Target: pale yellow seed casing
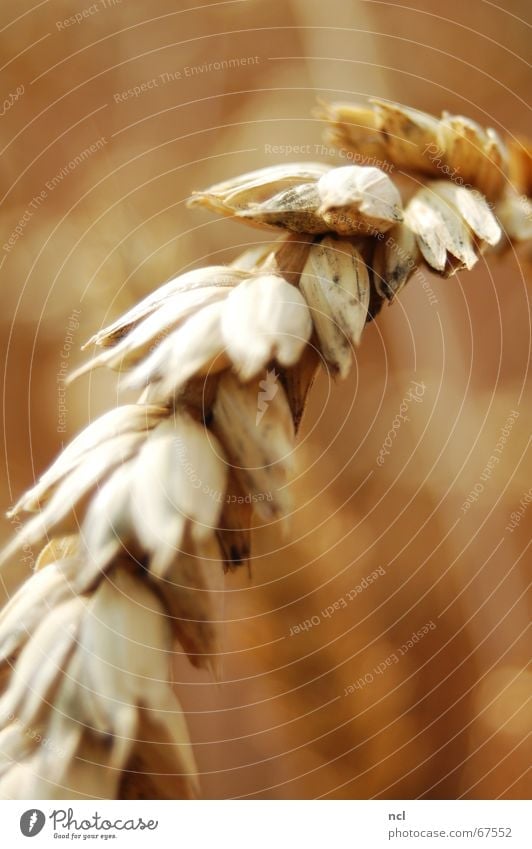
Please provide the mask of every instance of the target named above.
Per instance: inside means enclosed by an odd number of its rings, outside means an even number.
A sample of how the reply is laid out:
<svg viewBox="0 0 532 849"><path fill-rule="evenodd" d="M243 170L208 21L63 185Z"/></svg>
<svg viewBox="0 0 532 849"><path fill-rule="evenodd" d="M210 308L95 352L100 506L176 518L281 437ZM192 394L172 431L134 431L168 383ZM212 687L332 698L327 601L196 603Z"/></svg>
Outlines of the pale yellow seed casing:
<svg viewBox="0 0 532 849"><path fill-rule="evenodd" d="M221 377L213 410L212 428L222 444L232 466L232 471L246 496L250 497L256 515L266 521L286 515L291 507L291 499L286 486L293 463L294 429L291 411L282 385L277 384L275 393L272 392L263 415L258 417L261 387L259 378L242 385L232 372L227 372Z"/></svg>
<svg viewBox="0 0 532 849"><path fill-rule="evenodd" d="M219 549L214 536L195 547L193 553L183 552L175 559L156 585L164 600L170 616L172 627L180 643L194 666L209 669L217 680L220 680L221 621L223 614L223 592L224 578Z"/></svg>
<svg viewBox="0 0 532 849"><path fill-rule="evenodd" d="M134 404L126 404L115 408L102 415L81 431L68 445L50 467L30 490L24 494L9 512L8 516L14 516L24 512L36 512L42 504L47 502L60 481L78 466L81 459L96 451L95 457L102 453L102 444L107 443L113 447L109 450L109 461L113 463L113 449L120 445L119 453L123 454L130 442L134 444L146 434L166 413L164 408L156 405Z"/></svg>
<svg viewBox="0 0 532 849"><path fill-rule="evenodd" d="M500 138L493 129L484 130L480 125L462 116L457 116L444 112L438 126L438 145L444 152L446 163L451 171L453 180L467 186L475 186L489 198L495 198L501 193L507 180L506 174L508 169L508 154Z"/></svg>
<svg viewBox="0 0 532 849"><path fill-rule="evenodd" d="M345 235L382 233L402 218L401 198L396 188L384 172L373 167L347 166L339 168L320 166L312 170L300 165L287 170L288 177L280 179L277 165L272 181L272 169L263 169L261 183L258 171L244 193L238 188L238 195L225 194L213 187L192 200L208 206L215 211L232 215L255 226L284 228L298 233L321 234L331 231Z"/></svg>
<svg viewBox="0 0 532 849"><path fill-rule="evenodd" d="M372 263L375 287L382 298L393 300L406 283L417 267L421 256L415 233L403 222L396 225L388 231L385 238L377 243Z"/></svg>
<svg viewBox="0 0 532 849"><path fill-rule="evenodd" d="M166 403L194 376L212 374L224 369L230 364L226 352L221 326L221 319L223 311L223 301L216 301L203 307L175 330L158 345L147 358L140 362L124 381L124 387L142 389L152 383L151 396L159 403Z"/></svg>
<svg viewBox="0 0 532 849"><path fill-rule="evenodd" d="M129 433L102 443L80 458L79 462L70 470L53 490L41 511L22 527L21 531L0 554L0 562L3 562L24 545L35 545L50 535L60 536L76 532L96 489L111 473L114 469L129 460L138 450L146 438L143 434Z"/></svg>
<svg viewBox="0 0 532 849"><path fill-rule="evenodd" d="M315 182L332 167L323 163L304 162L302 163L287 163L263 168L214 185L203 191L194 192L189 202L189 206L203 205L223 214L230 215L247 208L253 204L261 204L277 194L299 184Z"/></svg>
<svg viewBox="0 0 532 849"><path fill-rule="evenodd" d="M115 336L116 342L112 347L107 347L95 357L76 370L71 376L69 382L94 369L103 366L121 371L131 368L148 354L171 333L183 325L185 321L206 306L224 300L232 290L232 287L218 285L192 289L172 295L144 318L133 324L122 338Z"/></svg>
<svg viewBox="0 0 532 849"><path fill-rule="evenodd" d="M300 281L300 287L310 307L313 323L322 353L326 361L344 377L348 374L352 360L352 345L358 345L366 322L370 293L370 286L367 268L360 254L350 242L326 237L311 247Z"/></svg>
<svg viewBox="0 0 532 849"><path fill-rule="evenodd" d="M508 151L496 132L492 128L485 129L465 117L444 113L440 119L426 113L393 102L373 100L370 105L342 103L322 104L316 114L326 120L329 128L327 138L335 145L357 153L368 160L379 160L382 168L395 168L452 179L459 185L476 187L489 198L494 200L500 196L506 184L509 167Z"/></svg>
<svg viewBox="0 0 532 849"><path fill-rule="evenodd" d="M517 243L525 243L532 239L532 200L524 195L519 195L514 191L510 189L503 197L496 208L497 214L507 239Z"/></svg>
<svg viewBox="0 0 532 849"><path fill-rule="evenodd" d="M256 376L274 357L281 365L290 366L296 363L311 335L312 324L307 304L298 290L278 275L261 275L245 282L232 291L224 306L221 323L226 350L242 380L246 381Z"/></svg>
<svg viewBox="0 0 532 849"><path fill-rule="evenodd" d="M12 597L0 613L0 667L20 652L51 608L72 597L72 590L64 573L56 563L51 563L35 572L28 580Z"/></svg>
<svg viewBox="0 0 532 849"><path fill-rule="evenodd" d="M434 167L426 150L427 146L437 138L438 120L429 114L393 103L379 100L371 100L377 116L377 124L384 141L386 156L399 166L407 170L433 171Z"/></svg>
<svg viewBox="0 0 532 849"><path fill-rule="evenodd" d="M76 557L79 551L79 538L75 533L70 535L52 538L41 551L35 563L35 570L38 571L51 564Z"/></svg>
<svg viewBox="0 0 532 849"><path fill-rule="evenodd" d="M396 187L385 173L377 168L357 166L345 166L330 171L320 179L317 186L320 199L319 211L331 230L343 235L366 234L375 234L385 232L403 218L401 197Z"/></svg>
<svg viewBox="0 0 532 849"><path fill-rule="evenodd" d="M317 234L326 232L330 227L319 212L320 198L316 183L306 183L283 190L260 204L252 203L237 213L238 218L256 226L281 228L290 230L297 233L306 233Z"/></svg>
<svg viewBox="0 0 532 849"><path fill-rule="evenodd" d="M176 276L161 286L154 292L150 294L111 324L97 332L83 347L84 350L92 345L103 347L114 346L124 336L128 333L141 321L161 307L165 306L169 299L197 290L215 287L232 287L247 278L248 272L242 269L223 266L210 266L192 270Z"/></svg>
<svg viewBox="0 0 532 849"><path fill-rule="evenodd" d="M439 180L441 181L432 181L429 185L430 190L446 201L463 219L480 242L484 242L492 247L498 244L501 237L501 229L487 201L478 191L455 185L450 181Z"/></svg>
<svg viewBox="0 0 532 849"><path fill-rule="evenodd" d="M132 519L139 541L150 556L150 569L157 575L162 576L181 550L186 532L198 543L204 541L216 531L227 480L227 467L223 451L216 438L188 416L180 415L160 426L146 442L136 461L131 500Z"/></svg>
<svg viewBox="0 0 532 849"><path fill-rule="evenodd" d="M528 139L521 137L511 137L508 142L510 181L512 186L517 193L526 197L532 197L532 142Z"/></svg>
<svg viewBox="0 0 532 849"><path fill-rule="evenodd" d="M453 260L458 260L459 267L472 268L478 259L469 228L462 218L450 204L429 188L418 190L408 205L406 212L406 224L416 233L418 245L428 265L440 272L451 273L457 268Z"/></svg>

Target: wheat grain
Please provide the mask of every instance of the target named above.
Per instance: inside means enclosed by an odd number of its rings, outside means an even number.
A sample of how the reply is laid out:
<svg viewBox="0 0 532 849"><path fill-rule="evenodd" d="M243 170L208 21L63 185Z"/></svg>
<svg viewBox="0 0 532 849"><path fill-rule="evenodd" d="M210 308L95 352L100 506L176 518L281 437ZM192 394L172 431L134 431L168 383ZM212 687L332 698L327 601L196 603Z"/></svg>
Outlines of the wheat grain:
<svg viewBox="0 0 532 849"><path fill-rule="evenodd" d="M371 107L345 103L322 104L317 114L329 122L328 139L331 143L371 157L380 158L402 169L437 176L445 174L477 188L490 199L498 197L505 187L509 166L508 150L493 128L485 130L470 119L445 112L440 120L426 113L397 104L374 99Z"/></svg>
<svg viewBox="0 0 532 849"><path fill-rule="evenodd" d="M316 370L322 366L345 378L367 321L376 315L385 299L394 299L421 262L444 277L474 266L483 251L500 243L498 216L512 239L530 239L527 198L519 205L517 192L531 189L528 159L521 157L518 168L495 133L458 116L434 117L380 101L372 107L326 106L323 112L332 125L333 141L407 169L442 178L441 162L459 171L476 189L442 179L426 182L404 207L397 187L382 170L360 166L333 168L316 162L276 166L231 179L195 194L191 202L256 226L283 229L284 235L276 244L249 249L227 266L202 268L177 276L90 340L97 353L77 374L102 365L120 371L124 385L142 390L140 402L119 407L86 427L10 513L35 513L3 554L5 559L23 545L47 542L34 573L0 614L0 678L8 684L0 703L0 795L9 798L173 797L199 794L196 770L182 711L172 688L171 657L179 645L195 665L220 675L219 597L223 570L249 562L251 522L255 520L284 522L292 507L289 487L295 437ZM25 733L30 726L51 744L47 748ZM520 175L514 187L505 185L508 172ZM479 190L497 201L494 214ZM440 163L433 156L435 144L441 145Z"/></svg>
<svg viewBox="0 0 532 849"><path fill-rule="evenodd" d="M352 358L352 345L358 345L366 322L370 296L370 283L367 269L360 253L349 241L337 240L327 236L312 245L300 278L300 288L310 307L313 323L321 352L326 362L338 371L341 377L345 377L350 369Z"/></svg>

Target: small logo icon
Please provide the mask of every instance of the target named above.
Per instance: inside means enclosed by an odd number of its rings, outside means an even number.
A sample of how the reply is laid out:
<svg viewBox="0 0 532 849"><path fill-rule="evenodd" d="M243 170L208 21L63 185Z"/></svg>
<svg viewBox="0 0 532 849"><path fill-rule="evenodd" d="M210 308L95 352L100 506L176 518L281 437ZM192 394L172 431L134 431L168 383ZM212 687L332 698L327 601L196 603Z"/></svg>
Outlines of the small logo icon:
<svg viewBox="0 0 532 849"><path fill-rule="evenodd" d="M30 809L23 813L20 819L20 829L23 835L27 837L33 837L40 833L45 824L46 819L45 815L41 810L35 809Z"/></svg>
<svg viewBox="0 0 532 849"><path fill-rule="evenodd" d="M263 416L267 410L270 402L274 398L278 391L277 380L279 376L274 369L267 371L265 378L258 383L261 390L258 394L257 404L256 425L257 427Z"/></svg>

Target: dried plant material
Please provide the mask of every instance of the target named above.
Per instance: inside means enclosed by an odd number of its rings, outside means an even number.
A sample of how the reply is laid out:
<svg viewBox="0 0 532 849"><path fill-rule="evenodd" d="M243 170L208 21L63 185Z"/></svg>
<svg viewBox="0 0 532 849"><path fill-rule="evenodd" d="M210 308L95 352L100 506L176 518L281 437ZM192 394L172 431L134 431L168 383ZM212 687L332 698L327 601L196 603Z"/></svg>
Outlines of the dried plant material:
<svg viewBox="0 0 532 849"><path fill-rule="evenodd" d="M23 777L19 766L24 760L29 758L35 748L36 744L23 728L19 722L14 722L5 726L0 732L0 799L11 798L9 785L16 787L16 780L23 780L22 786L28 786Z"/></svg>
<svg viewBox="0 0 532 849"><path fill-rule="evenodd" d="M32 747L24 744L19 731L8 725L5 753L11 750L18 759L1 771L0 795L7 798L19 796L16 781L28 779L33 798L45 798L113 795L131 751L139 747L142 756L151 745L164 746L173 771L189 789L183 795L197 797L197 773L181 708L172 691L169 664L172 636L171 625L164 608L142 580L118 569L111 576L111 580L102 584L88 603L81 597L62 603L44 619L20 657L10 689L0 703L0 713L17 717L17 727L42 728L46 714L52 714L46 726L47 747ZM97 778L108 773L114 777L110 784Z"/></svg>
<svg viewBox="0 0 532 849"><path fill-rule="evenodd" d="M376 289L380 296L392 301L407 282L414 271L421 256L415 233L404 223L397 224L387 233L386 238L378 243L373 258L373 278Z"/></svg>
<svg viewBox="0 0 532 849"><path fill-rule="evenodd" d="M228 367L229 361L225 348L221 325L223 306L222 302L216 302L203 308L185 322L182 326L172 333L144 360L139 364L124 382L126 387L140 389L151 383L155 383L153 401L156 397L159 402L167 401L193 377L215 373Z"/></svg>
<svg viewBox="0 0 532 849"><path fill-rule="evenodd" d="M156 741L167 746L173 760L174 771L185 776L193 786L197 783L196 769L181 707L172 690L169 665L172 639L171 625L164 607L144 581L119 568L101 584L88 604L81 623L75 652L69 663L68 670L56 695L57 712L85 728L95 740L106 738L109 767L119 771L124 768L132 751L139 743L154 742L143 738L141 719L146 718L156 730Z"/></svg>
<svg viewBox="0 0 532 849"><path fill-rule="evenodd" d="M79 538L74 534L51 539L47 545L42 549L36 561L35 566L36 571L41 570L48 565L75 557L79 551Z"/></svg>
<svg viewBox="0 0 532 849"><path fill-rule="evenodd" d="M61 568L55 562L34 573L9 601L0 613L0 668L13 658L27 642L47 613L59 603L72 597L73 591Z"/></svg>
<svg viewBox="0 0 532 849"><path fill-rule="evenodd" d="M199 289L217 287L231 287L239 283L248 276L246 271L222 266L211 266L193 270L177 276L149 295L113 323L99 331L83 346L84 350L92 345L104 347L113 346L125 335L131 331L138 323L160 308L164 307L167 301L174 298Z"/></svg>
<svg viewBox="0 0 532 849"><path fill-rule="evenodd" d="M101 454L106 453L112 466L115 447L120 446L119 456L124 456L128 446L136 443L167 413L163 407L154 405L131 404L117 407L97 419L85 428L64 450L60 456L41 477L36 485L26 493L8 513L9 517L17 516L22 512L34 512L49 499L62 479L80 464L81 459L90 457L95 459ZM108 447L106 452L101 448L105 443Z"/></svg>
<svg viewBox="0 0 532 849"><path fill-rule="evenodd" d="M322 360L316 346L312 342L307 346L297 366L292 368L281 371L280 377L292 415L295 432L299 429L306 406L309 393Z"/></svg>
<svg viewBox="0 0 532 849"><path fill-rule="evenodd" d="M244 251L230 263L230 267L249 272L261 266L262 264L271 253L272 249L270 242L257 245L247 249Z"/></svg>
<svg viewBox="0 0 532 849"><path fill-rule="evenodd" d="M83 521L80 533L80 545L83 565L74 579L74 586L78 592L87 589L95 582L110 563L124 550L134 559L142 558L142 549L135 545L137 536L134 530L131 501L135 467L135 463L127 463L118 467L101 486L90 503Z"/></svg>
<svg viewBox="0 0 532 849"><path fill-rule="evenodd" d="M234 474L230 473L224 498L222 510L217 531L217 537L224 560L224 568L228 570L244 565L249 567L251 548L251 532L253 508L251 495L243 491Z"/></svg>
<svg viewBox="0 0 532 849"><path fill-rule="evenodd" d="M160 426L146 443L138 457L132 492L132 517L138 538L150 557L150 570L162 576L181 548L185 532L190 533L193 540L199 543L214 533L220 512L222 496L225 491L227 471L223 451L215 438L190 418L182 416L167 422Z"/></svg>
<svg viewBox="0 0 532 849"><path fill-rule="evenodd" d="M425 147L437 138L438 121L433 116L401 105L374 100L370 100L370 106L338 102L329 104L322 102L316 111L317 116L327 121L329 126L327 139L336 146L342 146L374 159L386 160L400 168L434 174L434 167L424 151Z"/></svg>
<svg viewBox="0 0 532 849"><path fill-rule="evenodd" d="M208 668L216 680L220 680L220 669L219 656L221 649L219 622L221 617L221 595L223 587L223 572L216 540L211 539L195 547L194 553L182 553L165 572L164 577L157 583L157 587L164 600L171 620L174 633L194 666Z"/></svg>
<svg viewBox="0 0 532 849"><path fill-rule="evenodd" d="M135 324L129 332L112 347L108 348L71 374L70 382L95 368L103 366L118 370L127 370L136 364L189 318L208 305L223 301L233 289L229 286L206 286L198 289L193 289L171 297L144 319Z"/></svg>
<svg viewBox="0 0 532 849"><path fill-rule="evenodd" d="M272 273L282 277L294 286L298 286L301 273L306 261L313 238L312 234L291 234L277 241L259 268L262 273Z"/></svg>
<svg viewBox="0 0 532 849"><path fill-rule="evenodd" d="M510 181L515 191L520 194L530 198L532 195L532 144L528 139L521 137L516 138L511 138L508 140Z"/></svg>
<svg viewBox="0 0 532 849"><path fill-rule="evenodd" d="M297 362L311 334L312 324L307 304L297 289L278 275L262 275L244 282L233 291L225 303L221 320L221 326L226 351L241 379L245 381L255 377L274 357L282 366L291 366Z"/></svg>
<svg viewBox="0 0 532 849"><path fill-rule="evenodd" d="M460 184L475 186L489 198L495 198L499 196L507 180L508 164L508 153L496 132L490 128L485 130L473 121L462 116L457 116L444 112L438 126L438 144L445 153L446 163L454 179L460 178Z"/></svg>
<svg viewBox="0 0 532 849"><path fill-rule="evenodd" d="M0 721L5 724L6 718L15 716L23 725L37 727L49 709L50 702L54 699L58 682L71 654L75 649L76 640L86 603L82 596L78 596L62 602L55 606L39 624L23 648L11 677L9 688L0 700Z"/></svg>
<svg viewBox="0 0 532 849"><path fill-rule="evenodd" d="M329 227L323 216L319 214L320 197L316 183L306 183L299 186L294 186L279 193L260 204L253 203L244 209L236 213L238 217L253 225L284 228L299 233L317 234L327 232Z"/></svg>
<svg viewBox="0 0 532 849"><path fill-rule="evenodd" d="M318 191L320 198L319 210L328 225L328 229L343 235L353 235L360 233L372 235L385 232L403 218L401 197L396 187L385 173L375 167L345 166L329 171L318 183Z"/></svg>
<svg viewBox="0 0 532 849"><path fill-rule="evenodd" d="M266 195L259 203L254 194L247 193L239 198L238 205L228 206L226 199L223 206L208 201L212 196L213 188L203 194L200 201L216 211L236 216L258 226L278 227L299 233L322 234L331 231L346 235L361 233L373 234L387 230L397 221L402 220L401 199L396 187L380 169L355 166L346 166L342 168L323 168L321 175L317 172L313 182L307 181L309 177L267 196L265 187L261 188L261 196ZM271 168L264 170L266 182Z"/></svg>
<svg viewBox="0 0 532 849"><path fill-rule="evenodd" d="M446 276L450 275L460 268L472 269L486 244L495 245L500 239L500 228L484 199L475 192L464 188L450 185L443 181L437 181L431 183L416 193L408 205L405 214L407 226L416 234L419 249L428 265Z"/></svg>
<svg viewBox="0 0 532 849"><path fill-rule="evenodd" d="M349 373L352 360L352 345L358 345L366 322L370 291L368 272L361 255L350 242L326 237L311 247L308 259L301 277L300 287L309 305L315 330L321 351L326 361L344 377Z"/></svg>
<svg viewBox="0 0 532 849"><path fill-rule="evenodd" d="M105 742L83 737L82 733L76 734L77 749L73 741L75 729L74 725L60 730L70 732L67 742L62 736L46 737L47 744L34 744L21 750L17 745L14 737L0 741L0 745L6 757L5 770L0 769L0 798L7 799L29 798L34 799L84 799L112 798L117 792L120 774L117 770L109 769L107 748ZM29 740L29 736L18 724L14 728L20 736Z"/></svg>
<svg viewBox="0 0 532 849"><path fill-rule="evenodd" d="M500 195L506 182L508 170L508 152L494 129L485 130L469 119L444 112L440 120L423 112L390 102L371 100L371 106L343 103L321 104L318 115L327 121L330 127L327 139L336 146L353 150L364 156L376 158L402 169L437 176L448 176L459 185L476 187L491 200Z"/></svg>
<svg viewBox="0 0 532 849"><path fill-rule="evenodd" d="M159 783L167 781L170 787L174 789L176 794L173 798L196 799L200 796L199 780L183 714L179 705L179 713L169 716L166 724L155 722L153 715L142 707L138 710L139 720L139 733L134 752L147 771L152 773L153 779Z"/></svg>
<svg viewBox="0 0 532 849"><path fill-rule="evenodd" d="M31 798L51 800L68 798L72 800L83 800L106 799L115 797L118 789L121 773L109 763L109 749L106 740L95 740L86 735L81 735L77 747L68 753L70 757L51 757L46 748L38 749L32 758L20 765L27 777L26 782ZM55 751L65 752L65 747L60 745L62 738L59 731L52 744ZM14 791L7 798L17 798L17 783L21 780L14 777L13 784ZM6 790L9 786L9 774L6 783Z"/></svg>
<svg viewBox="0 0 532 849"><path fill-rule="evenodd" d="M331 168L327 164L307 162L309 163L288 163L260 169L212 186L207 190L195 192L189 202L189 206L206 206L216 212L227 215L235 215L247 209L252 205L260 205L277 195L293 187L306 183L314 183Z"/></svg>
<svg viewBox="0 0 532 849"><path fill-rule="evenodd" d="M492 247L497 245L501 237L501 229L489 205L483 196L478 192L454 185L446 181L435 181L430 184L430 189L442 198L455 210L460 214L482 247L483 243Z"/></svg>
<svg viewBox="0 0 532 849"><path fill-rule="evenodd" d="M532 200L509 189L500 202L497 204L496 211L504 233L507 239L518 244L529 242L532 238Z"/></svg>
<svg viewBox="0 0 532 849"><path fill-rule="evenodd" d="M209 423L212 407L216 394L219 380L221 372L214 372L214 373L189 380L183 388L175 394L175 408L185 409L198 421L205 425ZM146 392L150 392L152 386L148 386Z"/></svg>
<svg viewBox="0 0 532 849"><path fill-rule="evenodd" d="M277 358L280 364L288 366L296 362L311 333L311 321L305 301L297 290L278 275L258 275L245 280L223 300L203 308L167 338L133 373L126 384L137 387L154 381L159 383L159 400L165 400L183 386L189 379L226 368L231 363L244 381L256 375L270 359ZM122 345L128 345L127 336Z"/></svg>
<svg viewBox="0 0 532 849"><path fill-rule="evenodd" d="M434 269L447 275L451 274L461 267L471 269L478 260L470 231L465 223L443 199L427 188L419 190L409 203L406 212L406 223L416 235L419 248L427 264Z"/></svg>
<svg viewBox="0 0 532 849"><path fill-rule="evenodd" d="M78 589L87 588L121 551L149 562L150 572L161 577L178 556L186 533L198 544L214 533L221 507L227 472L222 450L213 436L208 434L203 427L188 416L181 415L165 421L154 430L133 461L118 468L101 488L90 505L81 531L86 565L77 582Z"/></svg>
<svg viewBox="0 0 532 849"><path fill-rule="evenodd" d="M277 385L277 391L272 394L263 416L259 419L257 415L257 403L261 389L259 379L242 386L233 374L227 373L221 378L213 411L212 428L220 440L232 465L234 474L244 492L250 494L255 513L265 521L287 514L292 506L286 486L291 465L294 436L293 422L290 409L282 386Z"/></svg>
<svg viewBox="0 0 532 849"><path fill-rule="evenodd" d="M0 555L0 562L4 562L15 552L25 545L35 545L51 535L69 534L77 531L84 515L87 505L99 484L109 475L112 470L135 454L144 439L138 434L125 434L100 445L80 458L79 464L63 477L40 512L29 521Z"/></svg>

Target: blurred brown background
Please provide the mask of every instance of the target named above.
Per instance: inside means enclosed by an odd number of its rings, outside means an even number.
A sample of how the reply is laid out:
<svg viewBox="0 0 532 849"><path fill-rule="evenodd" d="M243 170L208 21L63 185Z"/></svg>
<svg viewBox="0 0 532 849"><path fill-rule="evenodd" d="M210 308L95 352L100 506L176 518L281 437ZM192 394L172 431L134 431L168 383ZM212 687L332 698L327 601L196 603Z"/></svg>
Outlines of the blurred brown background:
<svg viewBox="0 0 532 849"><path fill-rule="evenodd" d="M188 711L206 796L276 798L523 797L527 794L525 736L531 673L527 672L527 560L531 508L513 529L509 524L531 484L527 471L530 414L525 391L531 338L525 268L511 251L451 280L413 279L397 303L367 328L352 379L333 386L322 375L314 392L298 451L301 475L294 486L298 506L287 538L257 531L252 579L243 573L227 577L224 682L218 687L183 665L179 692ZM83 424L116 402L116 380L103 372L68 388L62 411L59 370L82 361L79 347L93 332L181 268L232 258L239 247L268 236L184 207L190 191L246 170L287 160L268 146L311 144L312 154L292 158L335 160L313 151L321 141L321 125L311 114L317 98L364 100L372 95L391 98L431 112L454 110L509 134L529 133L530 4L412 0L408 6L377 0L244 0L240 2L99 0L91 2L4 0L0 15L2 56L0 318L3 363L3 477L0 505L4 510ZM374 462L413 379L425 385L420 403L412 403L382 467ZM462 506L481 477L512 414L498 461L469 510ZM27 575L35 553L27 552L3 574L7 593ZM401 655L402 645L431 622L431 629ZM372 585L354 594L362 578L381 569ZM317 624L290 637L291 629L308 619ZM351 596L328 617L320 612ZM0 529L4 538L14 530L6 520Z"/></svg>

